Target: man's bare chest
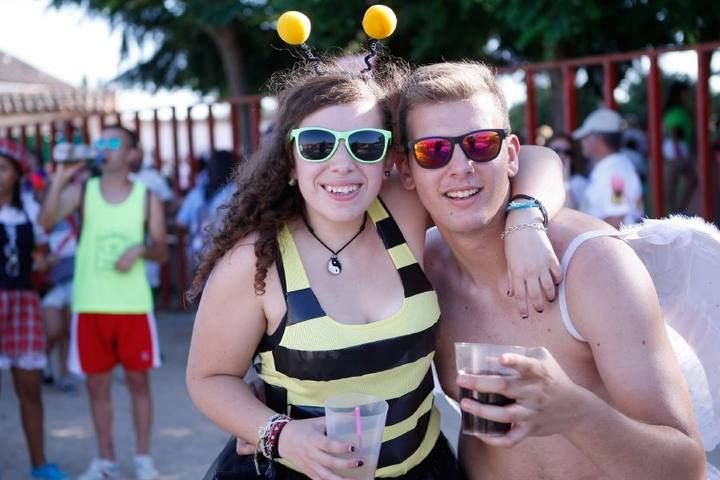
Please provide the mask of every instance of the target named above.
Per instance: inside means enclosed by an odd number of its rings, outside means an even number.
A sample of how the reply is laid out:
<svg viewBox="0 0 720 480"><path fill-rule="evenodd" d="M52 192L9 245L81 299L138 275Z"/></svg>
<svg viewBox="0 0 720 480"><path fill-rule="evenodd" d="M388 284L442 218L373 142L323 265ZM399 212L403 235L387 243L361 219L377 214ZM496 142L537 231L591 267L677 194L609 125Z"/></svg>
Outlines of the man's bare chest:
<svg viewBox="0 0 720 480"><path fill-rule="evenodd" d="M577 341L569 334L564 326L557 301L547 304L542 314L531 310L528 318L521 318L514 298L479 294L466 294L462 292L452 295L440 288L438 292L442 315L439 327L437 364L442 384L448 394L455 397L457 393L455 382L456 374L454 358L454 343L459 342L486 343L534 347L541 346L549 350L553 356L573 380L592 389L597 386L598 375L592 360L592 353L585 343Z"/></svg>

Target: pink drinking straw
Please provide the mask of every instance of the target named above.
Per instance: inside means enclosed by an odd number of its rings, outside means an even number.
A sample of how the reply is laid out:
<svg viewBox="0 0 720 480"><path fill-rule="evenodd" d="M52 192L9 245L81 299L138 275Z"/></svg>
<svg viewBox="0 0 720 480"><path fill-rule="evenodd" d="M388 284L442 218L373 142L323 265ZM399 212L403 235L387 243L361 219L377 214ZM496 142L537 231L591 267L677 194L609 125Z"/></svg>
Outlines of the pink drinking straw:
<svg viewBox="0 0 720 480"><path fill-rule="evenodd" d="M361 419L360 406L356 406L354 410L355 418L355 424L356 434L358 442L358 452L362 451L362 435L363 437L362 430Z"/></svg>

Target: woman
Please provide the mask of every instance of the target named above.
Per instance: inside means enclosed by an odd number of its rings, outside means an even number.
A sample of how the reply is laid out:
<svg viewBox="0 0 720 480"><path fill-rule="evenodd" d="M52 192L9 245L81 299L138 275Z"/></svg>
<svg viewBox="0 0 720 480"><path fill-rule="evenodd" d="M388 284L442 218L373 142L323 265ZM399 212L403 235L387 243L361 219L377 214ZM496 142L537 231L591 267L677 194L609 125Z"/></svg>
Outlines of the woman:
<svg viewBox="0 0 720 480"><path fill-rule="evenodd" d="M232 172L238 161L232 152L225 150L217 150L212 153L207 163L205 179L189 192L176 216L176 222L179 227L188 231L187 261L191 267L191 271L195 271L198 259L203 247L207 243L209 231L213 230L221 216L219 207L227 203L235 190L235 186L230 183Z"/></svg>
<svg viewBox="0 0 720 480"><path fill-rule="evenodd" d="M9 140L0 139L0 353L0 368L10 368L19 404L22 424L25 434L32 466L30 473L33 478L58 480L68 478L57 466L46 461L44 449L43 410L41 391L43 369L46 365L45 340L38 295L33 289L31 279L34 253L39 243L44 242L44 234L34 220L38 210L31 197L21 195L21 181L24 165L24 150Z"/></svg>
<svg viewBox="0 0 720 480"><path fill-rule="evenodd" d="M561 132L553 135L548 141L547 146L558 154L563 164L563 172L566 195L565 207L577 209L581 208L582 201L587 183L585 160L579 156L572 139L569 135Z"/></svg>
<svg viewBox="0 0 720 480"><path fill-rule="evenodd" d="M438 414L432 405L432 376L430 371L439 312L436 297L420 266L429 219L414 193L404 189L392 171L392 155L387 155L391 139L389 105L401 73L391 66L372 77L356 76L328 64L319 76L312 71L292 73L281 94L274 138L237 173L238 190L229 206L224 224L212 242L194 284L196 295L205 283L196 319L188 362L187 381L192 400L212 421L258 448L263 457L274 459L277 478L340 479L334 471L362 466L362 459L350 452L350 446L324 436L323 402L331 394L353 391L386 398L390 406L376 477L452 478L457 470L455 460L439 430ZM538 270L550 263L544 236L537 231L521 231L510 251L529 270L531 297L539 293ZM528 184L544 185L562 180L543 176L552 160L542 160L538 150L527 150L536 165L527 162L524 176L516 184L524 192L539 196ZM266 405L257 400L242 378L256 354L260 357L259 373L265 384ZM244 458L248 472L216 478L256 478L251 457ZM507 224L523 223L532 212L511 212ZM524 283L516 282L515 294L524 297Z"/></svg>

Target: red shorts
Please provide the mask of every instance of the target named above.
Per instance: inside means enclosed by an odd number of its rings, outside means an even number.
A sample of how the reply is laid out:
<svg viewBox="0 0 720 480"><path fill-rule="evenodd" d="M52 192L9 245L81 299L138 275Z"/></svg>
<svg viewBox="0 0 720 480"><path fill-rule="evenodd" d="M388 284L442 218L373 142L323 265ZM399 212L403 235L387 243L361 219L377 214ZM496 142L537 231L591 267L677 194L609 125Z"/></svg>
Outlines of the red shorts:
<svg viewBox="0 0 720 480"><path fill-rule="evenodd" d="M160 358L156 325L152 313L131 314L75 313L72 320L71 335L71 343L69 355L69 368L73 373L96 374L110 372L119 362L126 370L141 371L160 366Z"/></svg>

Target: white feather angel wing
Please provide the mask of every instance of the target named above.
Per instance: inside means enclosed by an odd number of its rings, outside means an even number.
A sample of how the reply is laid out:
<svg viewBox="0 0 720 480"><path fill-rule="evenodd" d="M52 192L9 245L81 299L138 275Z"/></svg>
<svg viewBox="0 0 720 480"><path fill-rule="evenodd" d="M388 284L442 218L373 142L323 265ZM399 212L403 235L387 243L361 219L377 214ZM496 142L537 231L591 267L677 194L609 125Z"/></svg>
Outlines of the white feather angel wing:
<svg viewBox="0 0 720 480"><path fill-rule="evenodd" d="M632 246L647 268L654 282L668 329L670 339L688 383L697 420L706 451L713 450L720 442L720 230L698 218L675 216L664 220L647 220L641 224L624 228L620 236Z"/></svg>

